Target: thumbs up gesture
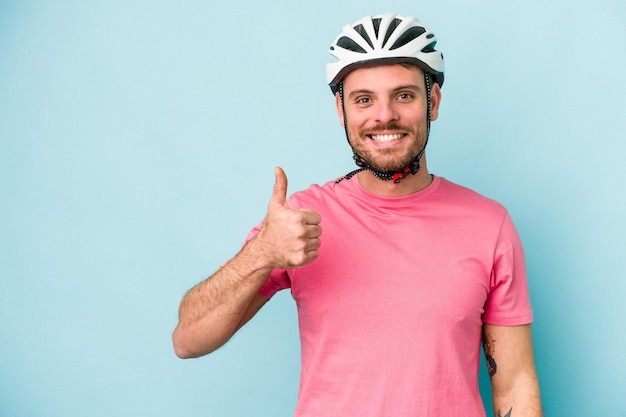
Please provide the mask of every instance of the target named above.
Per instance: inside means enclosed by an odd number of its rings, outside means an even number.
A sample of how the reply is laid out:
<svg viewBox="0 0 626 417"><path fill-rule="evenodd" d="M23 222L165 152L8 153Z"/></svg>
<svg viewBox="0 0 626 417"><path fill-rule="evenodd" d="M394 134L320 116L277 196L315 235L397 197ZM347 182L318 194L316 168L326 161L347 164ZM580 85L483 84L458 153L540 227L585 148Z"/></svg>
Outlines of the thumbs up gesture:
<svg viewBox="0 0 626 417"><path fill-rule="evenodd" d="M320 224L321 216L313 210L309 209L291 210L286 202L288 180L282 168L278 167L274 170L276 179L264 224L256 240L262 240L265 253L274 268L294 268L301 267L314 261L318 256L318 249L321 243L320 238L322 231Z"/></svg>

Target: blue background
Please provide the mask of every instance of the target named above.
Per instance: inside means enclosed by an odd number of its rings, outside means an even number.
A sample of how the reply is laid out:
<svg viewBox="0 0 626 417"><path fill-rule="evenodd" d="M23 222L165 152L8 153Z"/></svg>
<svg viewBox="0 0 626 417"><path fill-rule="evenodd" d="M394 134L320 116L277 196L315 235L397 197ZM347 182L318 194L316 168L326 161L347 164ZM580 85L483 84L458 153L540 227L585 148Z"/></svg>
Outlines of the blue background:
<svg viewBox="0 0 626 417"><path fill-rule="evenodd" d="M535 348L546 416L626 416L625 298L626 104L626 3L620 0L570 1L319 1L299 3L283 0L267 2L153 1L0 1L0 416L22 417L37 416L291 416L296 400L299 371L299 346L294 302L284 291L223 348L209 357L186 361L175 358L170 338L182 294L237 251L249 229L263 217L273 184L273 166L284 166L292 191L334 178L353 168L348 147L336 117L333 98L325 84L324 65L330 58L326 50L343 25L368 14L389 11L417 16L437 34L447 67L440 118L433 126L428 155L430 171L503 202L509 209L525 244L535 316ZM481 387L488 402L488 380L482 370Z"/></svg>

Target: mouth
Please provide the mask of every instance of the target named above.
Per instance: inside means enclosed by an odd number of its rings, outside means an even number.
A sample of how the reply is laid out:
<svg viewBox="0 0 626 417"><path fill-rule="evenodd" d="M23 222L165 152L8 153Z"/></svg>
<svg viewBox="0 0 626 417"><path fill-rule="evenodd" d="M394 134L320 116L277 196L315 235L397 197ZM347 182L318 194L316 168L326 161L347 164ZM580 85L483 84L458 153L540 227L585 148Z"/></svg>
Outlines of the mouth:
<svg viewBox="0 0 626 417"><path fill-rule="evenodd" d="M406 135L404 134L379 134L377 135L373 134L369 134L371 135L367 135L370 139L376 142L381 143L386 143L401 139Z"/></svg>

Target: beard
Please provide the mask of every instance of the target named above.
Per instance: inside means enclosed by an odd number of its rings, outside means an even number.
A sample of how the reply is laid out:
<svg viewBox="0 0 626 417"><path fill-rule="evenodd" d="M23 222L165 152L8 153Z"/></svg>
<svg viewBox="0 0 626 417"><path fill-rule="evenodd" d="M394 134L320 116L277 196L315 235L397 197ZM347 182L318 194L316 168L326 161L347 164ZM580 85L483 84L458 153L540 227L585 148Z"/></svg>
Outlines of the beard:
<svg viewBox="0 0 626 417"><path fill-rule="evenodd" d="M379 171L386 172L399 172L413 163L413 161L425 147L427 139L427 128L424 126L408 127L392 123L393 124L379 125L369 129L364 129L355 134L351 129L348 133L349 142L355 154L373 168ZM367 136L382 131L401 131L413 138L409 148L405 151L401 153L398 149L389 148L373 149L367 147L365 142L371 140Z"/></svg>

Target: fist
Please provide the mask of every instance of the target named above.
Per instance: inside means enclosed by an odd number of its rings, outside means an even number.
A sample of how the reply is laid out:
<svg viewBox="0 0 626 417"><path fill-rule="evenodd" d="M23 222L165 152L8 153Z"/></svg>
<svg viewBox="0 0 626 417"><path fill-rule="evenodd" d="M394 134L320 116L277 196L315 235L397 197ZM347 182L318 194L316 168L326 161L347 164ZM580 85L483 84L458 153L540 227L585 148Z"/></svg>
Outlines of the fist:
<svg viewBox="0 0 626 417"><path fill-rule="evenodd" d="M257 238L262 239L263 245L267 250L271 265L275 268L283 268L287 269L301 267L314 261L318 256L318 249L321 244L320 238L322 231L320 224L321 216L313 210L307 209L291 210L286 202L288 184L286 176L282 168L278 167L274 170L276 179L264 224Z"/></svg>

